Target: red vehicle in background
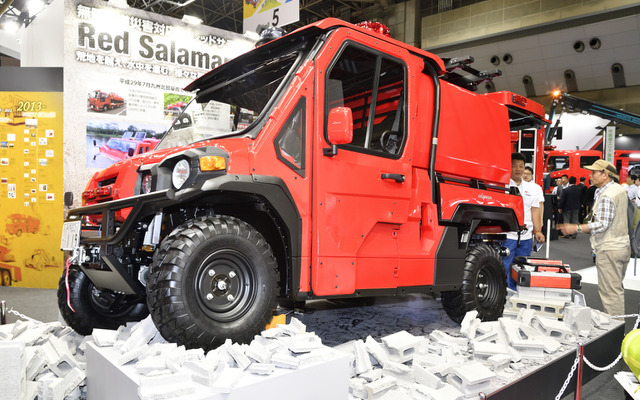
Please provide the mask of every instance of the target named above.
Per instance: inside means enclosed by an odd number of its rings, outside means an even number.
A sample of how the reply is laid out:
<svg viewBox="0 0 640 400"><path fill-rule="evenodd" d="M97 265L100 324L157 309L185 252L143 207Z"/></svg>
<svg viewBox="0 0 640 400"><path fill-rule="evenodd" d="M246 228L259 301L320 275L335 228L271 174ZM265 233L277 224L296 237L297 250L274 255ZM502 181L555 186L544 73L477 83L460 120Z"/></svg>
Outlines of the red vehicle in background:
<svg viewBox="0 0 640 400"><path fill-rule="evenodd" d="M550 174L551 188L547 191L549 194L555 185L555 180L565 174L570 177L575 176L579 183L580 177L585 177L585 184L589 186L589 177L590 171L584 168L597 160L603 158L602 151L596 150L553 150L545 152L545 164L544 171ZM640 151L620 150L614 151L614 165L620 174L620 182L625 183L630 170L636 168L640 168Z"/></svg>
<svg viewBox="0 0 640 400"><path fill-rule="evenodd" d="M460 322L468 310L476 309L484 321L501 317L506 297L506 274L501 258L506 231L520 231L524 223L523 200L515 188L510 188L512 132L532 131L536 138L544 135L545 111L541 105L511 92L476 94L477 85L498 76L500 71L478 71L471 67L472 57L444 59L381 34L380 27L363 28L335 19L325 19L265 44L221 65L184 88L197 93L153 152L136 155L94 174L82 195L83 207L70 210L63 231L63 250L71 251L68 285L62 275L58 294L60 310L67 324L84 335L96 327L116 327L125 322L143 318L149 313L164 338L191 347L213 348L228 339L248 343L271 320L277 301L282 302L428 293L441 296L444 309L453 320ZM221 103L229 115L206 112ZM67 306L67 287L75 291L70 297L75 313ZM101 306L86 305L97 297ZM542 152L534 155L542 166Z"/></svg>
<svg viewBox="0 0 640 400"><path fill-rule="evenodd" d="M121 138L112 138L108 140L106 144L102 145L99 149L99 154L103 155L108 158L116 161L120 161L137 154L142 154L154 150L161 139L147 138L147 133L143 131L136 132L134 137L134 132L126 131Z"/></svg>
<svg viewBox="0 0 640 400"><path fill-rule="evenodd" d="M35 234L39 232L40 223L41 223L39 219L21 214L12 214L7 216L5 230L8 234L13 235L20 237L24 233L31 233Z"/></svg>
<svg viewBox="0 0 640 400"><path fill-rule="evenodd" d="M118 108L124 106L124 100L121 96L116 93L108 93L97 90L90 93L88 101L90 108L95 111L104 111L113 109Z"/></svg>

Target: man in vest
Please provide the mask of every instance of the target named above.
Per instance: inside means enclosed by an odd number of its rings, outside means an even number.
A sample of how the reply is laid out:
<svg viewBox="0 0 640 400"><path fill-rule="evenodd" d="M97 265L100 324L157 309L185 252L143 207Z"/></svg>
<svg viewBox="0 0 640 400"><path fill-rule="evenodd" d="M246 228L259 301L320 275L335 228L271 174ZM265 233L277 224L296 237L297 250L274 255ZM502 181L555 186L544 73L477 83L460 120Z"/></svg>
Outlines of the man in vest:
<svg viewBox="0 0 640 400"><path fill-rule="evenodd" d="M588 224L565 224L560 228L565 235L571 235L575 233L589 233L592 246L596 254L596 264L598 275L598 291L606 312L611 315L625 315L623 281L630 258L630 245L627 222L627 208L628 202L627 193L624 187L613 180L619 178L618 172L612 164L602 159L585 168L591 171L590 177L592 184L597 187L594 200L592 216Z"/></svg>

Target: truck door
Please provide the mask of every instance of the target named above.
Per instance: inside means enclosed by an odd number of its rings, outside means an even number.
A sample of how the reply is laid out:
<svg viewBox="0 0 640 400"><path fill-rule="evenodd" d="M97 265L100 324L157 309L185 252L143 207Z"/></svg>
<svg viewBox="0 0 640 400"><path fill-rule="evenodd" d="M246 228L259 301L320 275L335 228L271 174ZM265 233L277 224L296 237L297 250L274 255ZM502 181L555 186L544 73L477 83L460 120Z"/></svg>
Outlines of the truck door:
<svg viewBox="0 0 640 400"><path fill-rule="evenodd" d="M398 260L397 232L401 225L407 221L411 188L411 154L407 139L407 67L402 60L388 55L399 54L399 48L377 40L376 48L368 48L347 39L363 36L363 40L374 41L355 31L337 30L317 58L317 76L316 133L314 137L313 201L312 290L317 295L332 295L351 294L363 289L397 288ZM336 107L350 107L353 117L353 139L350 144L338 145L336 155L325 155L322 150L330 147L326 134L326 125L329 111Z"/></svg>

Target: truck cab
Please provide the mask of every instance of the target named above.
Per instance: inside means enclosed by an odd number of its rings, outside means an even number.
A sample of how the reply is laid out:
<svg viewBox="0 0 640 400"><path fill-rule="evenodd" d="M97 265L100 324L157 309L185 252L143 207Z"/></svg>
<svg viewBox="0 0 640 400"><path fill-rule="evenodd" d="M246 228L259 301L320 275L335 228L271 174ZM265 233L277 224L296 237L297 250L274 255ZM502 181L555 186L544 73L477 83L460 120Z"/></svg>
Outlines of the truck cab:
<svg viewBox="0 0 640 400"><path fill-rule="evenodd" d="M83 194L84 207L70 211L61 247L71 252L69 276L77 290L97 294L121 312L116 316L80 302L68 304L65 283L61 281L58 300L66 322L85 335L94 327L112 326L150 314L164 338L192 347L212 348L229 338L242 342L250 340L269 321L277 301L428 293L441 296L446 313L459 323L469 309L477 309L482 319L498 319L505 305L506 279L500 256L505 231L519 231L524 226L522 199L510 186L511 131L542 127L547 122L541 105L509 92L479 96L470 89L475 84L461 73L470 70L467 60L446 60L367 29L329 18L261 46L211 71L185 88L197 93L153 152L135 156L94 175Z"/></svg>

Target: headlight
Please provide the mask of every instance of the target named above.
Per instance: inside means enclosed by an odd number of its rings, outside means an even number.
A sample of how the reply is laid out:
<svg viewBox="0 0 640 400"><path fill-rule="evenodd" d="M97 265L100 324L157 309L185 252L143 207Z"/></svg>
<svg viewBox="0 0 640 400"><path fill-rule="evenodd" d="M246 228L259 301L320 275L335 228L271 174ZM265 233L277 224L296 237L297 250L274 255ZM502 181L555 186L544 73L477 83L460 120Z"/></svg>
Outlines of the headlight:
<svg viewBox="0 0 640 400"><path fill-rule="evenodd" d="M144 176L143 181L143 192L146 194L151 192L152 188L152 178L151 174L148 174Z"/></svg>
<svg viewBox="0 0 640 400"><path fill-rule="evenodd" d="M180 189L184 184L188 178L190 173L190 166L187 160L182 160L177 162L173 170L172 175L172 184L176 189Z"/></svg>

